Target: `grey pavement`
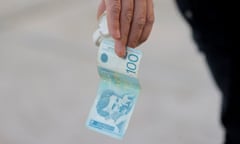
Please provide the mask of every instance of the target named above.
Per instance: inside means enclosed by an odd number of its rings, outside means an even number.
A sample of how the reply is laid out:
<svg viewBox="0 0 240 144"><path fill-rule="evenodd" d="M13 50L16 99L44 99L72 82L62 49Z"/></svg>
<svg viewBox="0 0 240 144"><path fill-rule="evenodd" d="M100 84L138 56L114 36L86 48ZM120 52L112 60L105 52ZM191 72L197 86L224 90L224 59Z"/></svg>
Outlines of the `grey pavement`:
<svg viewBox="0 0 240 144"><path fill-rule="evenodd" d="M97 24L95 17L98 0L83 1L79 0L10 0L6 1L0 0L0 144L221 144L223 140L223 132L219 120L221 96L208 70L204 57L197 49L191 38L191 34L188 26L179 14L173 1L167 0L159 0L155 2L156 21L151 35L148 41L138 48L144 53L140 69L140 78L142 89L126 134L123 140L116 140L92 131L85 127L85 121L95 98L99 80L96 67L96 58L97 50L92 41L92 36Z"/></svg>

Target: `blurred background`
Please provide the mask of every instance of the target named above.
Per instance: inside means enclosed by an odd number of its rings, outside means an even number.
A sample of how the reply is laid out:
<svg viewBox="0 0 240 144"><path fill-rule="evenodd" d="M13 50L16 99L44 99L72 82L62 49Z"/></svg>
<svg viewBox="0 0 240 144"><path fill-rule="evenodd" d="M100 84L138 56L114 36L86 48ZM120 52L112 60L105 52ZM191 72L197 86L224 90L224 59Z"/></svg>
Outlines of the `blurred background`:
<svg viewBox="0 0 240 144"><path fill-rule="evenodd" d="M123 140L119 141L89 130L85 126L85 122L96 95L99 79L96 67L96 58L97 50L92 41L92 34L97 27L96 12L98 0L13 0L0 0L0 144L147 144L221 144L223 133L219 120L220 106L221 101L219 92L213 81L205 63L204 57L197 49L191 38L191 34L188 26L180 15L173 0L155 0L156 21L152 33L148 41L139 48L144 54L139 72L142 89L126 134Z"/></svg>

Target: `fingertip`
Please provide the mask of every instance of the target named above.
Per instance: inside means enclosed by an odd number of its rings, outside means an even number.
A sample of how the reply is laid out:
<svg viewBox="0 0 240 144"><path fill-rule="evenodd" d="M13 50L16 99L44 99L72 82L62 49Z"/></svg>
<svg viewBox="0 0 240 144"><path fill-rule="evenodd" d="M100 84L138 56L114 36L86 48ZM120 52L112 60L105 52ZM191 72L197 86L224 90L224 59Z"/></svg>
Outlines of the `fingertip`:
<svg viewBox="0 0 240 144"><path fill-rule="evenodd" d="M115 52L119 57L124 58L126 55L126 48L122 43L120 40L116 40L115 43Z"/></svg>
<svg viewBox="0 0 240 144"><path fill-rule="evenodd" d="M135 48L140 44L136 41L132 41L134 42L128 42L127 45L128 47L133 48Z"/></svg>

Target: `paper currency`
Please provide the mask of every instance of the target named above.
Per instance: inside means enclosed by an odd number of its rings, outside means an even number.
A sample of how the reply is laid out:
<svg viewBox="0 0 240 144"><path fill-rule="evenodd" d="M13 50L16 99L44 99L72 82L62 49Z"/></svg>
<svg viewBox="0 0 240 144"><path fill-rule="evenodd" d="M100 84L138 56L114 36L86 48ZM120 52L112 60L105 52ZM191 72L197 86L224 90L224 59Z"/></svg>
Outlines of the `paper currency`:
<svg viewBox="0 0 240 144"><path fill-rule="evenodd" d="M95 101L89 114L87 122L87 127L94 130L112 137L121 139L125 134L138 96L140 91L140 86L138 78L138 73L140 62L142 55L141 51L129 48L127 48L127 54L124 59L117 56L114 51L114 43L112 39L106 38L102 38L100 44L97 58L98 64L98 72L101 79L100 81L99 88L97 92L97 96Z"/></svg>

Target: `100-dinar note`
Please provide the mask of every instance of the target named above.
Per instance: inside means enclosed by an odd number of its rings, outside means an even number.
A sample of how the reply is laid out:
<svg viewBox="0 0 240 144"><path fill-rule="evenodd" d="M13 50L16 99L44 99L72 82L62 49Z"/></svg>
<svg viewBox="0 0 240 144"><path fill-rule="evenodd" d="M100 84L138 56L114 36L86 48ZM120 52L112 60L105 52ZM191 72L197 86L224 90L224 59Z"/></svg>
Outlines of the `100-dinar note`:
<svg viewBox="0 0 240 144"><path fill-rule="evenodd" d="M140 62L142 55L141 51L129 48L127 50L127 54L124 59L117 56L114 51L114 44L112 40L107 39L103 39L99 47L98 58L97 56L98 64L98 72L100 76L100 82L99 87L95 101L92 107L87 121L87 125L89 128L104 134L117 138L122 138L126 132L136 101L140 91L140 86L138 78L138 73Z"/></svg>

